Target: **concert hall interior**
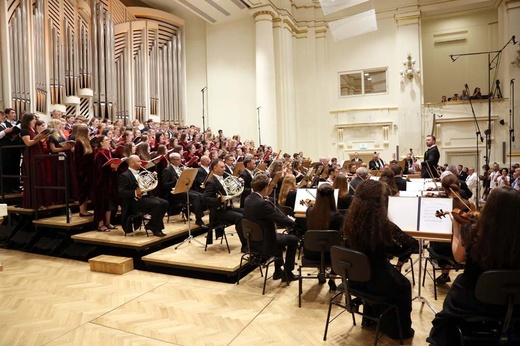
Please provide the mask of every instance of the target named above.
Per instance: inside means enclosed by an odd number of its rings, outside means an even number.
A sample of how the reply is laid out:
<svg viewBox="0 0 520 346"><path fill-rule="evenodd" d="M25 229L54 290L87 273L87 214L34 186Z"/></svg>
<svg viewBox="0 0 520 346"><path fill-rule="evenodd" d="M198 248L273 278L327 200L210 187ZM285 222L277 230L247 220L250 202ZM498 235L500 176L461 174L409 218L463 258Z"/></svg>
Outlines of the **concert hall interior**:
<svg viewBox="0 0 520 346"><path fill-rule="evenodd" d="M307 344L366 345L374 342L375 329L353 323L349 312L329 326L327 342L323 337L329 302L341 281L329 268L327 286L318 269L304 272L321 280L303 280L303 292L297 271L305 254L300 225L305 229L321 183L333 184L341 234L345 238L343 223L361 180L385 180L391 166L401 166L409 180L400 195L416 198L416 217L419 221L423 189L435 194L450 169L470 192L462 197L449 188L447 196L458 198L469 209L483 209L490 190L503 184L520 191L520 143L515 138L515 128L520 128L518 109L520 70L520 0L0 0L0 297L0 345L126 344L179 345ZM412 336L404 344L424 345L452 283L464 267L429 269L424 279L428 243L450 243L452 223L448 233L401 229L419 241L410 257L388 256L412 283ZM294 272L271 265L266 287L258 263L241 265L241 258L252 249L244 234L241 217L247 214L249 196L266 199L291 232L282 236L298 238L299 249ZM255 190L254 176L263 171L272 178L265 190ZM379 341L380 346L399 342L385 334ZM394 216L411 210L394 206ZM338 185L347 176L345 195ZM277 228L278 244L285 229Z"/></svg>

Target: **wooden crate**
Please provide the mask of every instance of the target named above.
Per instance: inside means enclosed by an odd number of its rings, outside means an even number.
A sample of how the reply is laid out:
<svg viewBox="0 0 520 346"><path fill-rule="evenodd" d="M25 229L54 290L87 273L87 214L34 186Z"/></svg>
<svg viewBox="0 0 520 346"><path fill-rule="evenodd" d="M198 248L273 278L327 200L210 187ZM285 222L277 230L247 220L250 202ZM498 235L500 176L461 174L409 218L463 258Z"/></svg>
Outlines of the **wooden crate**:
<svg viewBox="0 0 520 346"><path fill-rule="evenodd" d="M119 274L123 274L130 271L134 269L133 262L133 258L115 256L105 255L102 255L89 259L90 266L90 270L92 271L108 273Z"/></svg>

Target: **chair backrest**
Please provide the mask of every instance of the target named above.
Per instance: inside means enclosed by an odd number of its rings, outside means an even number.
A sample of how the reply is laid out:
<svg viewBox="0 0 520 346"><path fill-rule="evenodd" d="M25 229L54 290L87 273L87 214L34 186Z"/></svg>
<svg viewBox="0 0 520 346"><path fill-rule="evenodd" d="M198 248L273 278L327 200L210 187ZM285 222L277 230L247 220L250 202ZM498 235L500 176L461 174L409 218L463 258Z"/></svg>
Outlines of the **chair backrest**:
<svg viewBox="0 0 520 346"><path fill-rule="evenodd" d="M479 277L475 289L475 298L483 303L507 306L511 298L513 305L520 305L520 270L492 270L482 273Z"/></svg>
<svg viewBox="0 0 520 346"><path fill-rule="evenodd" d="M335 245L340 246L342 241L340 232L336 230L308 230L305 234L304 242L304 246L306 250L317 252L330 252L330 248Z"/></svg>
<svg viewBox="0 0 520 346"><path fill-rule="evenodd" d="M283 214L287 216L291 216L294 217L294 212L293 208L292 208L288 206L282 206L278 205L277 207Z"/></svg>
<svg viewBox="0 0 520 346"><path fill-rule="evenodd" d="M361 282L369 281L371 277L371 270L370 261L366 255L360 252L345 247L337 246L331 246L331 254L332 268L335 273L346 279Z"/></svg>
<svg viewBox="0 0 520 346"><path fill-rule="evenodd" d="M249 220L245 218L242 218L241 222L242 226L242 231L244 235L245 238L249 241L258 242L262 242L263 240L263 232L261 226L257 223L253 221Z"/></svg>

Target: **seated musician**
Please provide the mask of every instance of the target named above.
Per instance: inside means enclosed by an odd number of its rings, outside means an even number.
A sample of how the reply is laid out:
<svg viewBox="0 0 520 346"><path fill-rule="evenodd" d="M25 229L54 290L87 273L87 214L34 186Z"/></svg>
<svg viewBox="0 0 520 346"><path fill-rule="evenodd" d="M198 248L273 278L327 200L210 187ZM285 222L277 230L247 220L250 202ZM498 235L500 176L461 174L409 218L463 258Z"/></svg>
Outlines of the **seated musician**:
<svg viewBox="0 0 520 346"><path fill-rule="evenodd" d="M247 156L244 161L244 167L245 167L244 171L240 174L240 178L243 180L244 186L244 191L241 196L240 205L241 209L244 205L244 202L246 197L251 193L251 183L254 175L254 171L256 167L256 164L253 158L249 156Z"/></svg>
<svg viewBox="0 0 520 346"><path fill-rule="evenodd" d="M520 217L520 194L511 187L505 186L493 189L489 195L482 213L476 222L470 222L461 227L458 222L454 222L452 245L453 256L457 262L466 262L465 271L456 278L444 301L442 311L438 313L432 323L433 327L427 340L433 345L457 345L459 340L458 331L454 326L465 324L464 319L474 316L487 316L502 320L506 313L504 307L484 304L475 299L475 287L480 274L489 270L520 270L520 252L517 247L520 242ZM510 344L517 344L509 340ZM518 338L518 328L516 337Z"/></svg>
<svg viewBox="0 0 520 346"><path fill-rule="evenodd" d="M141 167L141 161L137 155L131 155L127 160L129 169L120 175L118 181L118 192L121 203L122 212L121 221L123 228L126 233L132 233L133 229L127 227L128 219L130 215L137 212L141 212L150 214L151 218L147 224L146 229L151 230L155 236L162 237L166 235L162 231L164 227L163 219L165 214L168 210L168 202L161 198L152 196L151 191L147 192L142 192L138 183L139 171Z"/></svg>
<svg viewBox="0 0 520 346"><path fill-rule="evenodd" d="M294 221L275 208L274 204L269 201L267 194L270 180L267 175L259 173L253 178L252 185L253 192L246 198L244 206L244 217L259 224L262 229L264 238L261 250L265 255L277 256L281 259L284 250L286 250L285 265L283 260L277 260L275 263L275 271L273 275L273 280L278 280L284 278L284 270L288 281L294 281L299 279L299 275L295 275L291 272L294 270L296 252L298 245L298 238L293 235L280 234L276 232L276 225L283 226L293 226ZM252 247L259 245L253 243ZM282 264L284 268L282 271Z"/></svg>
<svg viewBox="0 0 520 346"><path fill-rule="evenodd" d="M399 191L406 191L406 179L403 178L403 168L399 165L395 165L391 168L394 174L394 181Z"/></svg>
<svg viewBox="0 0 520 346"><path fill-rule="evenodd" d="M243 210L239 208L233 208L232 201L225 198L227 194L223 186L225 166L224 162L220 159L216 159L211 162L210 168L213 174L206 182L202 198L202 202L210 208L210 222L213 226L217 222L222 222L234 224L242 245L241 252L247 252L247 242L242 234L240 221L243 215ZM212 234L208 234L208 241L212 238Z"/></svg>
<svg viewBox="0 0 520 346"><path fill-rule="evenodd" d="M394 179L395 176L393 170L390 168L384 168L381 172L381 176L379 180L381 182L387 184L387 191L389 194L389 196L399 196L399 191L400 191L397 186Z"/></svg>
<svg viewBox="0 0 520 346"><path fill-rule="evenodd" d="M350 195L354 195L357 187L359 183L366 180L370 177L369 173L366 167L359 167L358 169L357 167L355 178L350 182L349 193Z"/></svg>
<svg viewBox="0 0 520 346"><path fill-rule="evenodd" d="M296 181L295 176L291 174L287 174L283 179L278 198L278 204L282 206L286 206L292 208L293 210L295 209L296 191Z"/></svg>
<svg viewBox="0 0 520 346"><path fill-rule="evenodd" d="M181 164L181 156L177 153L171 153L170 160L171 164L164 169L163 169L160 183L163 194L161 197L168 201L170 205L181 202L186 202L187 199L186 192L173 194L172 190L176 185L179 178L185 168ZM202 203L202 193L191 190L188 193L188 198L191 205L190 210L196 217L196 224L202 228L207 230L207 227L202 219L204 215Z"/></svg>
<svg viewBox="0 0 520 346"><path fill-rule="evenodd" d="M339 173L334 180L333 186L332 184L333 189L338 189L338 194L337 209L341 211L348 209L352 202L353 196L349 195L348 180L346 176Z"/></svg>
<svg viewBox="0 0 520 346"><path fill-rule="evenodd" d="M374 151L373 159L369 161L369 169L372 170L382 170L385 164L383 160L379 158L379 154L378 154L375 152Z"/></svg>
<svg viewBox="0 0 520 346"><path fill-rule="evenodd" d="M230 154L227 154L224 159L225 167L225 172L230 175L233 175L234 168L233 166L234 160L234 156Z"/></svg>
<svg viewBox="0 0 520 346"><path fill-rule="evenodd" d="M210 171L210 167L211 161L208 156L204 155L200 158L201 167L200 165L197 170L197 175L196 175L194 184L193 184L191 189L200 193L202 193L204 189L204 184L207 178Z"/></svg>
<svg viewBox="0 0 520 346"><path fill-rule="evenodd" d="M342 232L347 239L347 244L353 249L364 253L370 259L372 270L372 278L367 282L358 282L350 281L352 287L361 289L367 292L383 296L391 303L398 305L400 321L404 338L412 338L415 332L411 327L411 312L412 308L411 301L411 285L408 279L396 270L387 259L387 249L397 244L404 248L412 246L416 241L405 233L388 219L387 212L387 193L383 184L373 180L368 180L359 184L356 189L356 193L345 219ZM398 325L396 319L388 319L381 323L381 329L389 338L399 339ZM363 306L364 312L379 316L378 306ZM369 320L363 323L370 324Z"/></svg>

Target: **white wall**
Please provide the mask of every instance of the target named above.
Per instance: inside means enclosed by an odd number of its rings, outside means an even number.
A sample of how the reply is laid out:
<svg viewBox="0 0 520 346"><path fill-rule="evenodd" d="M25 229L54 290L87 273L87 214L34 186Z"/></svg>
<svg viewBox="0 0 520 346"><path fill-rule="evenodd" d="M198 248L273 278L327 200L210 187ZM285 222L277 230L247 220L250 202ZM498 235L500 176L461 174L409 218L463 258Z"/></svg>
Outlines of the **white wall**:
<svg viewBox="0 0 520 346"><path fill-rule="evenodd" d="M429 19L422 21L422 33L424 84L425 85L424 96L425 102L440 102L442 94L450 97L455 93L461 94L464 84L468 83L471 94L476 86L480 86L483 95L488 92L488 73L487 54L461 57L453 63L448 55L463 53L484 52L497 49L497 28L498 15L496 10L484 10L486 11L467 12L441 18Z"/></svg>

